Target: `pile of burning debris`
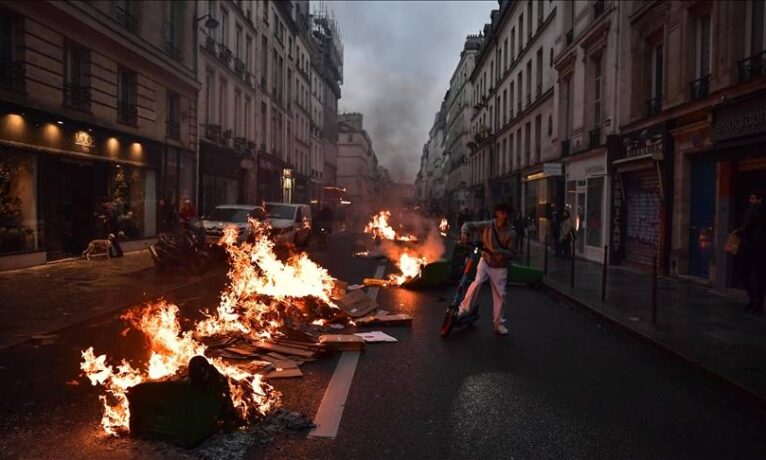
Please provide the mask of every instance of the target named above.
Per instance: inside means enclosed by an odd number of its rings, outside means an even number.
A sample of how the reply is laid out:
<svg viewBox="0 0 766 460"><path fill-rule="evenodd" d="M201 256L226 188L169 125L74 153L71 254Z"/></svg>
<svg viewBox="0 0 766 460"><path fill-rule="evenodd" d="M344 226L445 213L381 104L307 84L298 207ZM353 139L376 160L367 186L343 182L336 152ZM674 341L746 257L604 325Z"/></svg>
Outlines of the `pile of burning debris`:
<svg viewBox="0 0 766 460"><path fill-rule="evenodd" d="M143 334L150 350L148 360L141 367L123 360L113 365L106 355L96 355L92 347L82 352L81 370L93 385L100 386L104 392L100 397L103 406L102 427L110 435L130 434L143 437L169 439L187 446L195 445L218 429L233 429L262 419L280 406L280 393L269 383L269 379L301 376L300 366L333 351L364 349L364 339L352 334L327 334L330 329L342 329L357 324L400 323L413 319L405 315L370 314L378 305L359 289L346 292L347 284L334 278L304 253L295 254L283 262L277 257L266 226L252 222L257 231L253 243L237 244L237 228L227 228L220 242L227 252L230 262L229 281L215 310L204 312L205 317L186 331L179 324L179 307L162 299L132 310L122 316L130 325L123 335L134 329Z"/></svg>
<svg viewBox="0 0 766 460"><path fill-rule="evenodd" d="M359 250L354 254L359 257L376 258L374 257L386 258L394 264L398 271L389 275L387 279L368 278L364 280L364 285L382 286L418 287L424 285L437 285L446 281L449 271L448 261L442 259L445 249L443 238L446 237L449 227L446 219L442 219L437 226L428 219L418 219L415 225L426 238L419 238L417 232L405 230L403 224L399 224L399 232L391 225L392 215L390 211L383 210L373 216L364 229L364 233L371 236L356 242Z"/></svg>

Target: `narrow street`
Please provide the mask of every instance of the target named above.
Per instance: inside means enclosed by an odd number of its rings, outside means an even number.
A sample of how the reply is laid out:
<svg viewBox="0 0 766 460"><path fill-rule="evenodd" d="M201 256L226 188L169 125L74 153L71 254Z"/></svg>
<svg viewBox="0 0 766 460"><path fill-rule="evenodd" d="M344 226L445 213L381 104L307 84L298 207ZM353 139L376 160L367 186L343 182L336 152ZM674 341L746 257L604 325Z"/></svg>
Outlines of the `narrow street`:
<svg viewBox="0 0 766 460"><path fill-rule="evenodd" d="M92 345L100 353L142 359L140 336L134 332L116 340L124 326L118 314L65 329L51 343L29 342L0 351L0 450L6 458L190 458L213 456L217 458L738 458L762 458L766 453L764 415L722 392L703 379L566 304L556 302L543 293L523 287L511 287L507 317L511 334L505 338L492 333L488 307L475 327L442 339L437 332L446 298L451 296L452 288L422 291L382 288L377 298L380 308L414 315L412 326L376 327L399 339L396 343L370 344L360 358L335 439L306 437L307 432L277 433L272 439L243 441L252 433L216 435L194 450L183 450L166 444L106 436L99 425L101 409L96 390L79 374L80 351ZM286 408L314 417L334 370L338 355L303 366L304 378L275 380ZM312 250L312 256L335 276L354 284L373 274L380 262L352 257L354 235L334 235L327 250ZM181 305L186 318L196 317L198 309L216 304L222 278L213 277L175 291L167 297ZM486 288L481 297L482 306L489 307L490 294Z"/></svg>

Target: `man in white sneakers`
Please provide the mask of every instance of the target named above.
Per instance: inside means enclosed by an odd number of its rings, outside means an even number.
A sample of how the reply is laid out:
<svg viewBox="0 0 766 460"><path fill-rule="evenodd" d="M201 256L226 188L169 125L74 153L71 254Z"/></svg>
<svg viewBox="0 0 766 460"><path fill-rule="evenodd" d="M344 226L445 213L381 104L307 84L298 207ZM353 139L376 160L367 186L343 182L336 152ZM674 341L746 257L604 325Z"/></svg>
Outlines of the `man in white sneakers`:
<svg viewBox="0 0 766 460"><path fill-rule="evenodd" d="M508 219L511 214L510 206L503 204L497 204L494 210L494 219L488 221L470 222L464 223L461 229L461 242L466 243L472 233L480 233L483 247L481 259L477 266L475 279L468 288L459 309L459 315L464 316L469 314L485 281L489 279L493 296L493 322L496 333L504 335L508 334L508 329L503 323L503 311L506 295L506 286L509 262L513 258L516 234Z"/></svg>

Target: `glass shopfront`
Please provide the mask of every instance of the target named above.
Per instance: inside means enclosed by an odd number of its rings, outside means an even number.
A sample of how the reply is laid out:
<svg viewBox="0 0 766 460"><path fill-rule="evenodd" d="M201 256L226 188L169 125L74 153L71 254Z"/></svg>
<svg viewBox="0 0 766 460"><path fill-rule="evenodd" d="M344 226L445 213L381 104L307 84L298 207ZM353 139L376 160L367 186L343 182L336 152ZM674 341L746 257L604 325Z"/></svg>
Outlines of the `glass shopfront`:
<svg viewBox="0 0 766 460"><path fill-rule="evenodd" d="M14 253L34 251L39 249L41 245L41 234L38 226L37 203L37 155L0 150L0 255Z"/></svg>
<svg viewBox="0 0 766 460"><path fill-rule="evenodd" d="M576 162L569 163L567 167L567 175L565 203L573 218L573 223L576 234L575 248L576 254L590 260L601 261L603 257L603 248L607 241L605 233L607 229L606 198L607 179L606 172L606 165L604 156L598 156Z"/></svg>

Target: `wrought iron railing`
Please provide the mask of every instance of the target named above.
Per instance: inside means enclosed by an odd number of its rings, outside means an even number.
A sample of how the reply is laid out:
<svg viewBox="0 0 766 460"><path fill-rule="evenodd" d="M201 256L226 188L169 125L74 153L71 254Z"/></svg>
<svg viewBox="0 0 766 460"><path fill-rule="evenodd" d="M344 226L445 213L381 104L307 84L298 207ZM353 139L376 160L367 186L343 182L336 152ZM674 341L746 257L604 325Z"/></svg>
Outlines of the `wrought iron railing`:
<svg viewBox="0 0 766 460"><path fill-rule="evenodd" d="M76 85L70 82L65 82L63 85L64 105L76 109L86 111L90 110L91 97L90 88L86 86Z"/></svg>
<svg viewBox="0 0 766 460"><path fill-rule="evenodd" d="M221 125L209 124L205 124L205 137L216 142L220 139L221 135L221 131L222 129Z"/></svg>
<svg viewBox="0 0 766 460"><path fill-rule="evenodd" d="M176 140L180 139L180 124L178 121L166 120L166 136L171 139L176 139Z"/></svg>
<svg viewBox="0 0 766 460"><path fill-rule="evenodd" d="M660 113L662 109L662 97L663 96L659 95L646 101L647 107L647 115L650 116Z"/></svg>
<svg viewBox="0 0 766 460"><path fill-rule="evenodd" d="M600 145L601 145L601 131L600 127L596 127L589 131L589 148L594 148Z"/></svg>
<svg viewBox="0 0 766 460"><path fill-rule="evenodd" d="M571 29L567 32L566 37L566 45L571 45L573 41L573 30Z"/></svg>
<svg viewBox="0 0 766 460"><path fill-rule="evenodd" d="M709 74L691 82L690 83L690 99L695 100L707 97L709 93L710 74Z"/></svg>
<svg viewBox="0 0 766 460"><path fill-rule="evenodd" d="M180 60L181 56L181 51L176 41L172 39L168 39L165 43L165 50L168 55L175 60Z"/></svg>
<svg viewBox="0 0 766 460"><path fill-rule="evenodd" d="M561 153L562 157L568 156L570 153L570 139L566 139L561 141Z"/></svg>
<svg viewBox="0 0 766 460"><path fill-rule="evenodd" d="M135 103L131 103L122 101L118 103L118 121L125 124L133 125L137 125L137 106Z"/></svg>
<svg viewBox="0 0 766 460"><path fill-rule="evenodd" d="M205 38L205 45L204 45L206 49L214 53L215 53L216 43L214 37L210 35L206 35Z"/></svg>
<svg viewBox="0 0 766 460"><path fill-rule="evenodd" d="M22 89L24 80L24 67L22 62L5 59L0 59L0 88L18 90Z"/></svg>
<svg viewBox="0 0 766 460"><path fill-rule="evenodd" d="M138 28L138 24L137 19L132 13L119 6L115 6L114 10L114 18L118 24L127 30L132 33L136 33Z"/></svg>
<svg viewBox="0 0 766 460"><path fill-rule="evenodd" d="M766 75L766 51L754 55L740 61L738 63L739 82L742 83Z"/></svg>
<svg viewBox="0 0 766 460"><path fill-rule="evenodd" d="M245 78L245 63L241 60L239 58L235 58L234 61L234 70L237 75L244 80Z"/></svg>
<svg viewBox="0 0 766 460"><path fill-rule="evenodd" d="M231 50L223 44L219 44L219 52L218 56L221 61L228 66L233 56Z"/></svg>

